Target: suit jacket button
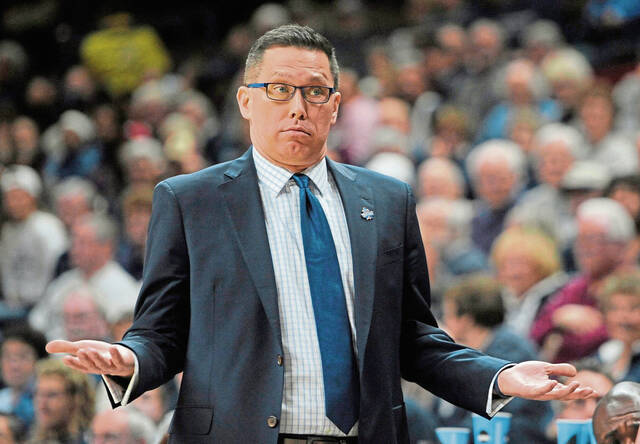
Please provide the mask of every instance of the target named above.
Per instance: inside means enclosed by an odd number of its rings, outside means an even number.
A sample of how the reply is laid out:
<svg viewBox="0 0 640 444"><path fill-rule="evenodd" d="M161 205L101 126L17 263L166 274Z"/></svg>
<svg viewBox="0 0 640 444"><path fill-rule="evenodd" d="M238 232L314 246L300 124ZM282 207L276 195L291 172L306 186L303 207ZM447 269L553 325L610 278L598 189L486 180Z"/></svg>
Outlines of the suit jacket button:
<svg viewBox="0 0 640 444"><path fill-rule="evenodd" d="M267 423L268 427L273 428L274 428L277 426L278 422L278 418L275 416L269 416L267 419Z"/></svg>
<svg viewBox="0 0 640 444"><path fill-rule="evenodd" d="M283 364L283 356L279 354L277 356L277 364L278 366L282 366Z"/></svg>

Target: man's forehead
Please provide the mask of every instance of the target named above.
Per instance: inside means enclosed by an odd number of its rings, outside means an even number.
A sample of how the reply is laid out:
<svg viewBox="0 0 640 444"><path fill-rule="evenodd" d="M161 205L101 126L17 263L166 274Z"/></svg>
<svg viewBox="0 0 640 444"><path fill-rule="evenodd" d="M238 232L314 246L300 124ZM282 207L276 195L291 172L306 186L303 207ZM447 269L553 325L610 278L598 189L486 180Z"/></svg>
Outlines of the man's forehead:
<svg viewBox="0 0 640 444"><path fill-rule="evenodd" d="M292 46L277 46L266 49L264 53L260 64L259 71L261 75L271 78L276 77L288 78L297 77L301 75L314 79L321 80L331 80L331 73L329 60L326 54L321 50L301 48Z"/></svg>

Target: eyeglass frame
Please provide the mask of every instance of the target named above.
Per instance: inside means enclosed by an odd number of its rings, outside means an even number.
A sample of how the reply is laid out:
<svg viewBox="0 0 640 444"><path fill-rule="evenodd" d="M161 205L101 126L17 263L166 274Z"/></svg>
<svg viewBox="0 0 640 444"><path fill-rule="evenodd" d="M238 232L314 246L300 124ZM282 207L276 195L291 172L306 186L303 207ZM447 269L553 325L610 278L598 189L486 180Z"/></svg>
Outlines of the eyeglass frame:
<svg viewBox="0 0 640 444"><path fill-rule="evenodd" d="M336 88L323 85L317 85L297 86L281 82L266 82L262 83L252 83L244 85L249 88L265 88L265 93L270 100L282 102L286 102L291 100L295 96L296 90L300 89L302 96L304 100L311 104L323 104L328 103L332 95L336 92ZM268 89L268 85L273 85L283 85L295 88L294 89L291 95L288 99L276 99L269 96ZM315 88L325 88L329 90L329 94L326 100L322 102L313 102L307 99L305 94L303 88Z"/></svg>

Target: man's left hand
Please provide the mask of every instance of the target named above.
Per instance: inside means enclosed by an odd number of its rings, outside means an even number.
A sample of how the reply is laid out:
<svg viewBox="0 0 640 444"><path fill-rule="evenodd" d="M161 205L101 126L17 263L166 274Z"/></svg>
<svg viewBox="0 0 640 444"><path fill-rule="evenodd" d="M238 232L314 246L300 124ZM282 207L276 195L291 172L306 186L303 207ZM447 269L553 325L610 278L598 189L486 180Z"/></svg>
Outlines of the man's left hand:
<svg viewBox="0 0 640 444"><path fill-rule="evenodd" d="M535 400L561 400L584 399L593 397L598 394L593 388L582 386L576 381L564 384L549 377L560 376L573 377L576 373L575 367L567 363L555 364L539 361L525 361L500 372L497 381L500 391L507 396L512 396Z"/></svg>

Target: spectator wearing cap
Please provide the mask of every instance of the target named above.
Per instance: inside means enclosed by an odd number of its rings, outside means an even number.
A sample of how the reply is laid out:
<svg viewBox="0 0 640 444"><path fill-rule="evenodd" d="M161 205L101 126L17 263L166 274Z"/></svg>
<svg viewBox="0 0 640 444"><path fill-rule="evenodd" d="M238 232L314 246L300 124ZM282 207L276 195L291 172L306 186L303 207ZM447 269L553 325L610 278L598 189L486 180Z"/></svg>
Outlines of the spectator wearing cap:
<svg viewBox="0 0 640 444"><path fill-rule="evenodd" d="M544 126L536 132L533 143L533 149L530 155L532 165L539 184L523 194L514 208L514 212L523 212L532 218L531 222L537 224L543 220L552 230L552 234L560 244L561 248L565 248L575 237L575 224L573 215L570 210L569 200L565 194L561 192L562 182L566 174L577 159L581 159L584 155L582 138L579 132L570 126L558 123L551 123Z"/></svg>
<svg viewBox="0 0 640 444"><path fill-rule="evenodd" d="M605 323L610 339L599 347L597 353L598 360L602 365L612 376L616 382L624 380L640 382L640 269L636 268L617 272L606 279L597 294L598 300L604 315Z"/></svg>
<svg viewBox="0 0 640 444"><path fill-rule="evenodd" d="M459 343L481 350L488 355L516 362L538 359L534 346L526 339L512 331L503 324L505 313L500 284L489 275L476 274L469 275L445 292L443 321L445 330ZM513 414L509 435L510 442L519 443L548 443L544 435L546 426L553 415L549 404L522 399L515 399L502 410ZM441 426L471 427L471 415L468 411L439 400L433 405Z"/></svg>
<svg viewBox="0 0 640 444"><path fill-rule="evenodd" d="M42 191L42 183L37 173L28 166L15 165L7 168L2 174L0 181L3 197L4 208L9 219L2 226L0 237L0 271L2 275L2 291L4 298L1 318L7 319L16 316L25 316L27 311L42 298L45 288L52 278L58 257L66 249L67 237L62 222L53 215L38 209L38 200Z"/></svg>
<svg viewBox="0 0 640 444"><path fill-rule="evenodd" d="M472 223L472 240L485 254L489 253L494 240L502 231L506 215L513 206L525 182L526 160L519 147L513 142L502 140L490 140L476 147L469 155L467 159L467 170L470 176L473 189L479 200Z"/></svg>
<svg viewBox="0 0 640 444"><path fill-rule="evenodd" d="M68 110L61 114L60 118L48 135L51 141L45 147L49 152L44 171L50 182L54 183L66 177L77 176L97 180L98 170L101 164L102 156L101 148L96 139L94 124L86 114L76 110Z"/></svg>
<svg viewBox="0 0 640 444"><path fill-rule="evenodd" d="M64 338L62 307L65 297L81 284L87 285L93 289L93 294L98 304L106 310L107 321L111 322L133 309L139 289L139 283L117 263L113 259L117 238L117 227L109 217L96 214L91 214L75 222L72 228L72 238L70 254L71 262L74 268L62 274L49 285L43 299L34 307L29 316L30 325L46 333L48 339Z"/></svg>
<svg viewBox="0 0 640 444"><path fill-rule="evenodd" d="M578 233L574 247L574 252L579 268L579 274L549 300L540 312L531 329L531 336L542 348L543 358L558 362L565 362L579 359L594 353L607 338L607 332L602 313L598 307L596 295L599 287L606 278L621 267L624 259L624 253L629 243L635 236L635 229L633 221L622 205L612 199L604 198L592 198L579 205L577 212Z"/></svg>
<svg viewBox="0 0 640 444"><path fill-rule="evenodd" d="M4 334L4 339L0 348L0 367L5 388L0 390L0 412L15 415L27 428L33 423L34 415L33 397L35 389L35 378L36 362L48 356L45 350L46 340L43 334L25 325L16 325L7 329Z"/></svg>
<svg viewBox="0 0 640 444"><path fill-rule="evenodd" d="M599 84L590 89L584 96L580 106L580 127L584 135L589 150L587 159L603 164L609 169L612 176L617 177L630 174L638 173L638 156L632 142L614 129L615 109L609 86L603 84Z"/></svg>

